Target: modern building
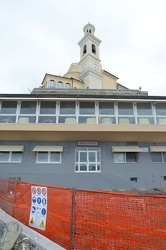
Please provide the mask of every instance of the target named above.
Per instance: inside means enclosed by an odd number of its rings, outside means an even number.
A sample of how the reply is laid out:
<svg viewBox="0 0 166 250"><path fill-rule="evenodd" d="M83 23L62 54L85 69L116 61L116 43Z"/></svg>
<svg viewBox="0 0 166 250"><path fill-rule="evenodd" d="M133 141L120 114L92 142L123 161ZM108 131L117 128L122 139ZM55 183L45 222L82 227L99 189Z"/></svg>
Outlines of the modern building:
<svg viewBox="0 0 166 250"><path fill-rule="evenodd" d="M51 74L46 74L39 88L35 88L31 94L0 94L0 177L20 180L26 182L47 184L73 188L99 190L116 190L137 189L160 188L166 186L166 96L149 96L147 91L134 90L117 83L118 77L102 69L100 58L100 40L94 35L95 27L89 23L83 29L84 35L78 44L80 48L80 62L71 64L68 71L63 77Z"/></svg>

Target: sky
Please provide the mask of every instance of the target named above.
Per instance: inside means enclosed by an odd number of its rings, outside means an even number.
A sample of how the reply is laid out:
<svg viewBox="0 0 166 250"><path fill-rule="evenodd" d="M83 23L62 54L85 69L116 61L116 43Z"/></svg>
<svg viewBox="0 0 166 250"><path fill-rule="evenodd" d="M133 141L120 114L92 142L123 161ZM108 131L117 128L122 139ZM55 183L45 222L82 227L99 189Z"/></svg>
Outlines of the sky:
<svg viewBox="0 0 166 250"><path fill-rule="evenodd" d="M123 85L131 89L139 89L140 86L143 91L148 91L149 95L159 95L166 96L166 0L68 0L0 0L0 93L4 94L9 93L30 93L34 88L39 87L46 73L63 76L67 71L72 63L78 63L80 60L80 49L77 43L80 41L84 34L83 27L89 22L95 26L95 36L101 40L100 49L100 56L102 68L119 78L118 82Z"/></svg>

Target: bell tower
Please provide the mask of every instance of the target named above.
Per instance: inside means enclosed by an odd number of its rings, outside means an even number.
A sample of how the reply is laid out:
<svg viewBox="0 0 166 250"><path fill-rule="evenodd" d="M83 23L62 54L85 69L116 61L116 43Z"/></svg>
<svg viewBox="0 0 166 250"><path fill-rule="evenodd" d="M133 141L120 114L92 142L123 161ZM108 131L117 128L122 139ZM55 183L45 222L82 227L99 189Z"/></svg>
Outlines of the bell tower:
<svg viewBox="0 0 166 250"><path fill-rule="evenodd" d="M94 34L95 30L95 28L92 24L88 23L89 24L85 25L83 29L84 33L84 37L80 40L78 44L80 47L80 62L79 62L81 74L80 73L79 80L83 81L85 85L85 88L96 89L102 89L102 67L100 63L99 46L101 42Z"/></svg>

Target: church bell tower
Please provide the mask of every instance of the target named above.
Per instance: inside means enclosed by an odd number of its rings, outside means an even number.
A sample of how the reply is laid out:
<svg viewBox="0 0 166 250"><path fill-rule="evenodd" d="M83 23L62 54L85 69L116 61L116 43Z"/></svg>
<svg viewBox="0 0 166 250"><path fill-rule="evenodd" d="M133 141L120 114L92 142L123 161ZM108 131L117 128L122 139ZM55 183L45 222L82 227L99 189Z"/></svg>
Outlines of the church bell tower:
<svg viewBox="0 0 166 250"><path fill-rule="evenodd" d="M85 25L83 29L84 33L84 37L80 40L78 44L80 47L80 62L79 62L81 73L78 79L83 81L85 85L85 88L96 89L101 89L102 87L102 67L100 63L99 46L101 42L94 34L95 30L95 28L92 24L88 23L89 24Z"/></svg>

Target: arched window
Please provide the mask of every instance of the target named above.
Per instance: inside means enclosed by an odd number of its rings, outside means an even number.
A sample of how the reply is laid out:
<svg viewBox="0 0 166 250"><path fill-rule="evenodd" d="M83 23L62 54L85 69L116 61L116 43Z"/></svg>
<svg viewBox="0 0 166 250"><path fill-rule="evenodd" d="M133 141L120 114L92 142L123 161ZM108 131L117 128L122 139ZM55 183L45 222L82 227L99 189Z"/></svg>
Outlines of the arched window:
<svg viewBox="0 0 166 250"><path fill-rule="evenodd" d="M66 87L67 89L71 88L71 87L70 83L66 83Z"/></svg>
<svg viewBox="0 0 166 250"><path fill-rule="evenodd" d="M54 80L50 80L48 83L48 87L51 88L55 88L55 81Z"/></svg>
<svg viewBox="0 0 166 250"><path fill-rule="evenodd" d="M62 82L60 81L58 81L58 88L63 88L64 87Z"/></svg>
<svg viewBox="0 0 166 250"><path fill-rule="evenodd" d="M96 48L94 44L92 44L92 53L96 54Z"/></svg>
<svg viewBox="0 0 166 250"><path fill-rule="evenodd" d="M85 46L84 44L83 51L83 56L87 51L86 44Z"/></svg>

